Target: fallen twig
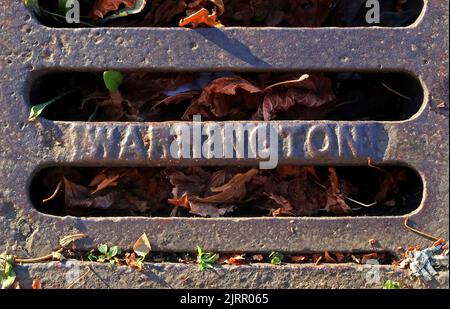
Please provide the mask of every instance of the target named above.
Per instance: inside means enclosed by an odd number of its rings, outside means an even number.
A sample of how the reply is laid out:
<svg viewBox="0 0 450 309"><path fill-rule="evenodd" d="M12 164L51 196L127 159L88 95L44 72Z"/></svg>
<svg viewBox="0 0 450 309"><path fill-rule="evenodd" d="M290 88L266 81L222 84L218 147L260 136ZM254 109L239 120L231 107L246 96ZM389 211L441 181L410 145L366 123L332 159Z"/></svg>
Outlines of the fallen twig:
<svg viewBox="0 0 450 309"><path fill-rule="evenodd" d="M418 230L408 225L409 221L409 217L406 217L404 221L404 226L408 229L414 232L415 233L420 235L426 238L428 238L436 242L442 239L437 237L436 237L426 233Z"/></svg>
<svg viewBox="0 0 450 309"><path fill-rule="evenodd" d="M80 239L87 237L87 235L85 234L76 234L74 235L66 236L60 240L60 247L58 250L54 251L51 253L40 257L34 258L15 258L14 261L16 263L36 263L43 262L54 258L54 253L62 253L67 246L74 241Z"/></svg>
<svg viewBox="0 0 450 309"><path fill-rule="evenodd" d="M413 100L409 97L405 95L404 95L397 91L391 88L385 84L383 83L381 83L383 87L384 87L389 91L407 100L411 101Z"/></svg>
<svg viewBox="0 0 450 309"><path fill-rule="evenodd" d="M309 78L310 76L308 74L304 74L299 78L295 80L286 81L277 83L269 86L264 89L264 91L266 91L273 88L278 86L283 85L295 84L303 81Z"/></svg>
<svg viewBox="0 0 450 309"><path fill-rule="evenodd" d="M47 198L42 200L43 204L44 203L48 202L55 198L58 193L60 189L62 184L62 180L60 180L54 192L51 196Z"/></svg>

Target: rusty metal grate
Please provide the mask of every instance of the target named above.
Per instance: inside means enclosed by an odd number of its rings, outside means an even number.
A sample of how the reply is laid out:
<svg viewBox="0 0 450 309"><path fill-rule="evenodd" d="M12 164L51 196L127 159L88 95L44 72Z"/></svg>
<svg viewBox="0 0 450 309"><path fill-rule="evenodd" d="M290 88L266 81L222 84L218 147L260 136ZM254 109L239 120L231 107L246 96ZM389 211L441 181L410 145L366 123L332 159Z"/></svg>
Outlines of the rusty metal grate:
<svg viewBox="0 0 450 309"><path fill-rule="evenodd" d="M380 164L409 166L424 179L423 200L419 208L409 215L416 224L434 234L448 238L448 154L448 4L443 1L426 1L422 17L414 24L405 28L283 28L255 29L237 28L189 30L170 28L129 28L57 29L45 27L33 18L21 2L3 0L0 14L2 39L0 43L0 66L2 77L0 88L1 125L0 134L0 251L20 252L25 249L30 256L45 253L57 245L57 235L86 232L92 239L81 246L87 249L96 243L115 243L126 249L144 231L148 231L154 250L166 252L194 251L198 243L215 252L237 252L366 251L372 249L367 239L377 238L385 251L395 251L398 246L427 245L427 240L403 230L403 216L387 216L324 218L224 218L220 219L123 217L119 218L91 218L61 217L40 213L33 205L28 190L37 171L43 167L59 165L94 166L209 166L236 165L232 159L172 160L168 154L171 123L96 123L72 122L42 119L32 123L27 121L30 107L29 94L39 72L122 70L175 71L239 71L243 72L292 71L367 71L379 73L402 72L415 77L423 89L423 106L406 121L278 121L280 129L280 164L317 165L353 165L366 166L368 156ZM354 147L339 147L339 140L345 139L349 133L360 137ZM334 142L321 149L314 148L316 136L324 135ZM139 149L139 141L144 134L151 137L151 149ZM305 132L310 132L304 143L310 147L305 150L293 141ZM240 165L252 166L255 160L240 160Z"/></svg>

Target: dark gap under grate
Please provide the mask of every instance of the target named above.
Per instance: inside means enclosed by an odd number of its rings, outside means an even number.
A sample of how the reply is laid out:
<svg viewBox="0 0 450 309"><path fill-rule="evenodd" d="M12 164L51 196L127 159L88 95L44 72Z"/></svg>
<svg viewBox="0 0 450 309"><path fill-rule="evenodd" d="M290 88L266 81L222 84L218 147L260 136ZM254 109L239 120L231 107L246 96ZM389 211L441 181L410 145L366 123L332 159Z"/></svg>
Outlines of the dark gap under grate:
<svg viewBox="0 0 450 309"><path fill-rule="evenodd" d="M44 73L37 77L31 86L30 101L32 105L39 105L63 94L67 94L47 107L42 114L44 118L63 121L90 121L155 122L191 120L194 115L202 115L202 120L209 121L248 120L276 120L399 121L410 119L420 110L424 100L423 87L417 79L409 75L401 73L365 73L361 72L327 73L312 72L307 74L287 72L271 73L245 73L177 72L123 72L123 80L118 93L112 94L108 92L104 84L102 73L72 72ZM302 82L291 83L301 77L305 78Z"/></svg>
<svg viewBox="0 0 450 309"><path fill-rule="evenodd" d="M420 176L414 171L406 167L380 166L345 166L331 167L319 166L315 167L281 166L274 170L262 170L240 167L189 167L183 168L171 167L167 168L155 167L80 167L65 166L45 168L37 173L31 183L30 192L31 200L39 212L60 216L69 215L84 217L136 216L143 217L234 217L357 216L397 216L410 213L420 206L423 193L423 184Z"/></svg>
<svg viewBox="0 0 450 309"><path fill-rule="evenodd" d="M371 8L366 8L366 0L285 0L279 1L267 0L251 2L246 0L224 0L224 13L217 18L224 26L233 27L367 27L371 26L394 27L405 27L414 23L420 15L424 7L423 0L409 0L405 1L393 0L380 0L380 23L373 24L365 18ZM165 0L153 1L147 0L147 5L139 14L113 19L109 18L117 11L94 10L94 0L80 0L81 18L81 23L67 23L64 12L58 6L58 1L39 0L40 7L35 13L41 23L50 27L164 27L178 27L180 20L203 8L212 13L214 6L209 0L192 1L180 0L181 1ZM125 9L124 4L118 9Z"/></svg>

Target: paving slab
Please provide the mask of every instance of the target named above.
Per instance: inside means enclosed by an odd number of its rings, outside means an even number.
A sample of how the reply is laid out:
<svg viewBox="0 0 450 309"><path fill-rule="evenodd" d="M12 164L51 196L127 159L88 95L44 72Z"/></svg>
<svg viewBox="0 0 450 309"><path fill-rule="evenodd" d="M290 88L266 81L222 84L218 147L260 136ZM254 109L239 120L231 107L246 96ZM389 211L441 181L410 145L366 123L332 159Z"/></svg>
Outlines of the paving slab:
<svg viewBox="0 0 450 309"><path fill-rule="evenodd" d="M448 272L439 274L434 282L425 284L419 279L410 277L407 271L400 270L389 266L377 266L327 265L317 266L312 264L281 266L273 266L269 264L222 267L205 271L198 271L196 265L164 263L160 264L146 264L142 272L123 266L111 266L104 264L83 263L75 261L68 261L63 263L55 262L29 265L16 267L17 278L23 288L30 288L33 280L37 278L41 279L42 288L71 288L94 289L127 288L136 289L149 288L172 289L202 289L206 288L225 289L325 289L359 289L363 288L372 289L380 289L387 280L398 281L403 289L414 288L448 288ZM87 273L81 280L77 279Z"/></svg>

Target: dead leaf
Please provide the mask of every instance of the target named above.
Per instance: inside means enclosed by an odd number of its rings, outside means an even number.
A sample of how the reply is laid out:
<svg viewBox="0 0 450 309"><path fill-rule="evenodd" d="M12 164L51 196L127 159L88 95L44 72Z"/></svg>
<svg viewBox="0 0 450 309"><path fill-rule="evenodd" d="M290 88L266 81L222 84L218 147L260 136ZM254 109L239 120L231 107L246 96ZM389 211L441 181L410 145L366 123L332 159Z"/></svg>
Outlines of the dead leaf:
<svg viewBox="0 0 450 309"><path fill-rule="evenodd" d="M127 8L131 8L136 4L137 0L96 0L94 3L90 12L90 16L94 17L92 18L100 19L104 18L104 16L110 12L117 11L123 3Z"/></svg>
<svg viewBox="0 0 450 309"><path fill-rule="evenodd" d="M42 289L41 280L38 278L34 279L33 278L32 285L32 289Z"/></svg>
<svg viewBox="0 0 450 309"><path fill-rule="evenodd" d="M217 16L213 14L210 14L207 9L203 8L202 9L181 20L180 21L179 26L182 27L188 26L190 24L195 28L201 25L204 25L210 27L214 27L219 28L224 26L217 20Z"/></svg>
<svg viewBox="0 0 450 309"><path fill-rule="evenodd" d="M258 262L262 262L264 259L263 255L259 254L255 255L253 255L252 258L253 260Z"/></svg>
<svg viewBox="0 0 450 309"><path fill-rule="evenodd" d="M199 202L191 202L190 205L190 213L196 215L203 217L216 218L224 216L226 213L231 212L234 210L234 206L221 207L211 204Z"/></svg>
<svg viewBox="0 0 450 309"><path fill-rule="evenodd" d="M291 5L290 9L287 13L285 18L291 27L317 27L322 25L328 17L331 9L332 0L290 0Z"/></svg>
<svg viewBox="0 0 450 309"><path fill-rule="evenodd" d="M190 205L188 196L185 192L181 198L177 199L168 199L168 203L177 207L179 207L184 208L189 210L190 209Z"/></svg>
<svg viewBox="0 0 450 309"><path fill-rule="evenodd" d="M90 197L91 193L91 190L84 186L80 185L68 180L67 178L63 176L64 187L65 197L65 205L69 206L72 205L75 200L85 199Z"/></svg>
<svg viewBox="0 0 450 309"><path fill-rule="evenodd" d="M125 256L125 263L126 265L139 271L142 271L143 265L143 263L142 262L138 260L136 253L126 253Z"/></svg>
<svg viewBox="0 0 450 309"><path fill-rule="evenodd" d="M400 184L408 179L405 170L396 169L392 171L385 171L384 179L381 181L378 192L375 196L375 200L378 202L383 202L388 199L389 195L393 195L397 194L400 190Z"/></svg>
<svg viewBox="0 0 450 309"><path fill-rule="evenodd" d="M300 116L300 119L307 119L312 117L306 115L307 111L319 113L334 105L336 101L336 97L333 92L331 80L323 74L311 74L305 79L300 78L293 83L289 81L280 82L274 85L281 85L265 96L261 107L258 112L266 122L276 118L280 113L291 111L294 107L298 110L295 114ZM302 113L306 114L302 117Z"/></svg>
<svg viewBox="0 0 450 309"><path fill-rule="evenodd" d="M291 261L294 263L306 263L308 259L306 256L301 255L297 255L295 256L291 256Z"/></svg>
<svg viewBox="0 0 450 309"><path fill-rule="evenodd" d="M117 180L121 177L119 175L115 175L113 176L109 176L104 179L98 184L96 189L91 193L93 195L109 187L114 187L118 185L118 184Z"/></svg>
<svg viewBox="0 0 450 309"><path fill-rule="evenodd" d="M252 169L248 171L249 172L236 174L229 182L224 185L219 187L211 188L211 191L214 193L220 192L218 194L208 197L203 198L197 197L194 198L196 202L217 204L215 203L224 203L237 202L243 199L247 194L246 185L252 178L258 174L258 169ZM191 207L192 210L192 204Z"/></svg>
<svg viewBox="0 0 450 309"><path fill-rule="evenodd" d="M246 263L246 258L242 255L237 255L232 257L231 257L226 260L226 263L230 265L235 265L237 266L242 265Z"/></svg>
<svg viewBox="0 0 450 309"><path fill-rule="evenodd" d="M270 199L271 199L281 206L282 207L272 211L272 216L274 217L295 216L296 216L293 212L294 209L288 200L282 196L278 195L269 195Z"/></svg>
<svg viewBox="0 0 450 309"><path fill-rule="evenodd" d="M147 236L146 233L143 233L138 240L134 243L133 248L133 250L137 255L141 257L145 257L151 250L151 246Z"/></svg>
<svg viewBox="0 0 450 309"><path fill-rule="evenodd" d="M336 260L332 257L328 251L325 251L324 254L323 259L324 259L326 263L336 263Z"/></svg>
<svg viewBox="0 0 450 309"><path fill-rule="evenodd" d="M370 260L375 260L379 261L380 259L384 258L383 254L379 253L369 253L371 254L366 254L362 256L361 263L364 264L368 264L366 263Z"/></svg>
<svg viewBox="0 0 450 309"><path fill-rule="evenodd" d="M341 191L339 187L339 180L335 168L329 168L329 181L330 185L327 189L327 199L326 204L324 209L329 213L338 214L347 214L352 212L352 210L347 204L341 194Z"/></svg>
<svg viewBox="0 0 450 309"><path fill-rule="evenodd" d="M345 262L345 260L346 256L344 254L340 253L335 253L337 263L341 263Z"/></svg>
<svg viewBox="0 0 450 309"><path fill-rule="evenodd" d="M231 77L221 77L214 80L204 88L201 94L197 99L193 101L191 105L184 114L183 119L188 119L193 115L200 114L207 118L222 118L227 117L241 113L247 110L256 110L262 97L261 89L260 89L249 81L239 76L235 76Z"/></svg>

